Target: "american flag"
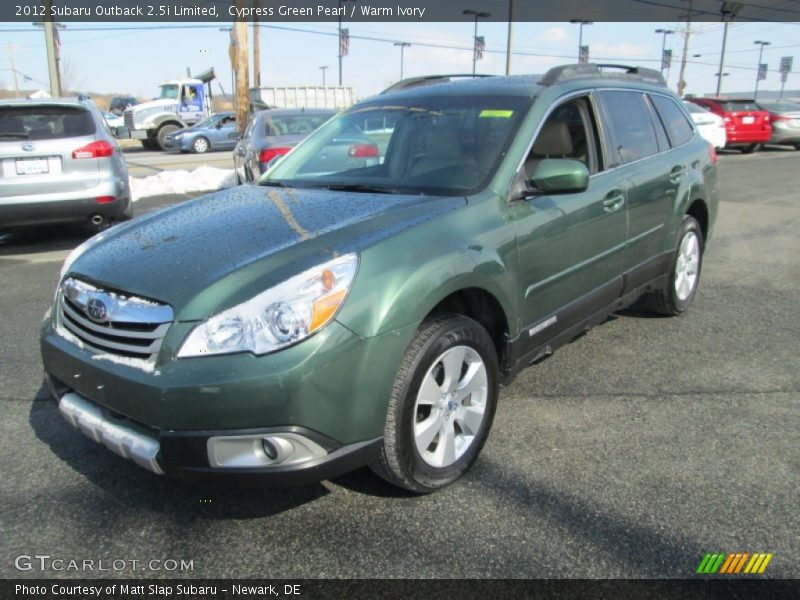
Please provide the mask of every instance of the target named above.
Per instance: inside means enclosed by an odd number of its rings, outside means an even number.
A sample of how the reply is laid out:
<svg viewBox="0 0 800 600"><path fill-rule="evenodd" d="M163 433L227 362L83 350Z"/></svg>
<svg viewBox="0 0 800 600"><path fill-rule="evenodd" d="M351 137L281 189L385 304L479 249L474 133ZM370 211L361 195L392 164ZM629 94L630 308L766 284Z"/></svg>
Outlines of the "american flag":
<svg viewBox="0 0 800 600"><path fill-rule="evenodd" d="M339 39L339 54L343 57L348 55L349 49L349 29L341 29Z"/></svg>
<svg viewBox="0 0 800 600"><path fill-rule="evenodd" d="M475 60L480 60L483 58L485 49L485 38L482 36L476 36L475 41L475 46L474 50L475 56Z"/></svg>

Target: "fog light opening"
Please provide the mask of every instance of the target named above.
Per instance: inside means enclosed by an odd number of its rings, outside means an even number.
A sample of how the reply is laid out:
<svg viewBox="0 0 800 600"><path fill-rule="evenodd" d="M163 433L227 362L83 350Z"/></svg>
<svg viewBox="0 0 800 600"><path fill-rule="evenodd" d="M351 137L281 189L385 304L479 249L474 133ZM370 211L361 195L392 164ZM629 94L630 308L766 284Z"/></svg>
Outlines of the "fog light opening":
<svg viewBox="0 0 800 600"><path fill-rule="evenodd" d="M278 456L278 450L269 439L265 438L262 441L262 448L264 452L269 459L274 461Z"/></svg>

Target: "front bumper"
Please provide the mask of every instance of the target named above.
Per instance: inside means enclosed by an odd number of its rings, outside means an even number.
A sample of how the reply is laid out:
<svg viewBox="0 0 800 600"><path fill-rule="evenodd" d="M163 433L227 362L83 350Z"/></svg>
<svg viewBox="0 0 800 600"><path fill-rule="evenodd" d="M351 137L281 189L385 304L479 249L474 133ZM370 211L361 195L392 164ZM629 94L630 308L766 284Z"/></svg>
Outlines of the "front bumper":
<svg viewBox="0 0 800 600"><path fill-rule="evenodd" d="M57 383L46 375L45 380L50 392L57 401L59 410L68 422L89 437L119 455L156 474L165 474L187 480L230 480L272 486L289 486L309 484L332 478L367 464L378 457L382 442L381 438L343 446L315 432L296 427L238 431L158 432L114 414L74 392L60 394ZM223 436L230 438L241 437L252 439L282 436L300 440L307 440L321 451L319 455L293 464L224 468L211 465L209 444Z"/></svg>
<svg viewBox="0 0 800 600"><path fill-rule="evenodd" d="M385 425L387 404L396 371L414 328L372 338L363 339L335 321L317 334L296 345L266 356L241 354L163 361L149 371L121 361L111 361L59 334L48 317L43 324L41 340L42 357L49 388L59 401L70 393L95 406L111 424L127 425L158 445L157 464L165 473L189 479L209 476L262 479L267 485L300 484L331 477L367 464L376 458ZM263 435L280 431L299 431L325 449L325 455L297 465L253 467L213 467L207 441L214 436ZM173 356L179 344L194 324L175 323L162 344L162 352ZM112 430L110 445L99 434L90 436L114 450L115 436Z"/></svg>

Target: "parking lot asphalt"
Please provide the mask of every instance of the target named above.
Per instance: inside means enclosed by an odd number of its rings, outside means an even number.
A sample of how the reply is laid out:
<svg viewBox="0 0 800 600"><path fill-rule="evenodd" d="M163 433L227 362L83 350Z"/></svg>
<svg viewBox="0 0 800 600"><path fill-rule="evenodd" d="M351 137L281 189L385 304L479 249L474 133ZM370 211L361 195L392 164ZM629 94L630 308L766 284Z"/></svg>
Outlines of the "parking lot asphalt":
<svg viewBox="0 0 800 600"><path fill-rule="evenodd" d="M764 577L800 577L800 358L800 204L796 188L800 151L769 150L753 155L723 152L720 161L721 212L705 258L698 296L690 312L678 318L657 318L631 311L619 314L524 373L502 393L492 433L474 469L456 484L432 496L418 497L398 492L365 469L320 485L288 490L250 490L186 484L154 476L93 443L65 423L42 392L37 325L51 302L61 261L87 234L81 231L49 228L0 240L0 450L2 456L0 570L2 577L154 576L227 577L556 577L692 577L705 552L774 552ZM193 571L17 571L14 556L39 553L67 559L193 560ZM140 212L183 199L171 197L141 201Z"/></svg>
<svg viewBox="0 0 800 600"><path fill-rule="evenodd" d="M146 177L167 170L185 169L190 171L199 166L204 165L222 169L233 169L233 156L231 151L208 152L204 154L152 151L146 150L140 146L128 143L123 149L130 176L135 177Z"/></svg>

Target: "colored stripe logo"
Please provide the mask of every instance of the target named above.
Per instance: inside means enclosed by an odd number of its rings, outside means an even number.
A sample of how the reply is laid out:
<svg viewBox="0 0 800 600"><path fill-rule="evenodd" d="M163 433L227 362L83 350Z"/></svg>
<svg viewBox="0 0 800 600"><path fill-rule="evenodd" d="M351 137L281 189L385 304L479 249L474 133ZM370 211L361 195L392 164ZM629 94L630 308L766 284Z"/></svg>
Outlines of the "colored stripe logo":
<svg viewBox="0 0 800 600"><path fill-rule="evenodd" d="M756 553L752 554L745 552L738 553L706 553L696 571L699 574L762 574L773 557L773 553Z"/></svg>

